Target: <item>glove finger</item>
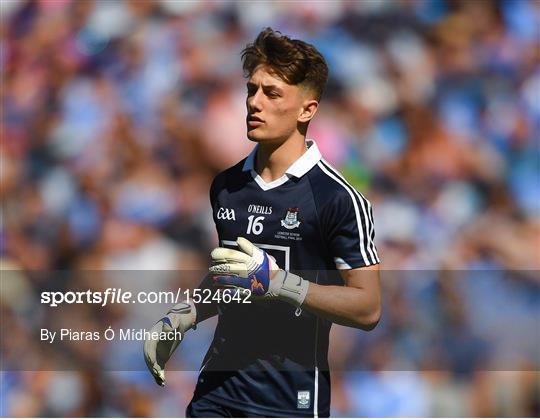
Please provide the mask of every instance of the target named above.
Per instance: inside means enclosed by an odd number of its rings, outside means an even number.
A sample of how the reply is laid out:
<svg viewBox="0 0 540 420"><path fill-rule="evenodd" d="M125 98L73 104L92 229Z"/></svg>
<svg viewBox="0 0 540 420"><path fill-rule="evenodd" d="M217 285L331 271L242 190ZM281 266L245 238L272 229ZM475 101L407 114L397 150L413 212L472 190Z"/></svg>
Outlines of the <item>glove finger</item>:
<svg viewBox="0 0 540 420"><path fill-rule="evenodd" d="M143 345L145 360L147 360L147 364L149 363L150 370L153 364L157 362L157 348L158 340L153 339L145 340ZM150 331L150 336L153 336L154 331L160 332L162 329L161 325L162 325L160 320L152 328Z"/></svg>
<svg viewBox="0 0 540 420"><path fill-rule="evenodd" d="M224 264L220 264L214 265L209 268L209 271L214 274L220 275L221 274L230 275L234 275L243 277L247 277L248 273L247 268L245 264L231 263Z"/></svg>
<svg viewBox="0 0 540 420"><path fill-rule="evenodd" d="M251 257L250 261L254 260L258 264L262 264L264 260L264 255L268 255L264 251L256 246L248 240L242 237L238 237L237 240L240 249L247 255Z"/></svg>
<svg viewBox="0 0 540 420"><path fill-rule="evenodd" d="M152 371L153 376L155 380L158 385L164 387L166 382L165 379L165 373L163 369L160 369L159 365L155 364Z"/></svg>
<svg viewBox="0 0 540 420"><path fill-rule="evenodd" d="M157 363L153 363L145 357L145 361L148 368L154 379L158 385L163 386L165 385L165 376L164 371Z"/></svg>
<svg viewBox="0 0 540 420"><path fill-rule="evenodd" d="M219 261L228 261L244 263L248 262L250 260L250 256L243 252L234 249L222 248L215 248L211 253L212 260Z"/></svg>
<svg viewBox="0 0 540 420"><path fill-rule="evenodd" d="M245 238L241 237L238 237L237 240L238 245L241 251L242 251L248 255L253 257L255 250L259 250L259 248L255 246L255 245Z"/></svg>
<svg viewBox="0 0 540 420"><path fill-rule="evenodd" d="M166 364L170 358L172 354L180 342L182 340L171 340L165 339L167 340L160 340L157 346L156 355L157 364L160 368L160 370L164 370Z"/></svg>
<svg viewBox="0 0 540 420"><path fill-rule="evenodd" d="M156 363L157 343L153 340L145 340L144 345L144 358L147 366L151 372L152 372L154 364Z"/></svg>
<svg viewBox="0 0 540 420"><path fill-rule="evenodd" d="M165 377L163 369L159 365L157 361L157 350L158 340L149 339L144 341L144 356L145 362L150 372L159 386L164 386L165 382ZM158 330L156 331L161 331L161 323L158 322L152 329L151 331Z"/></svg>

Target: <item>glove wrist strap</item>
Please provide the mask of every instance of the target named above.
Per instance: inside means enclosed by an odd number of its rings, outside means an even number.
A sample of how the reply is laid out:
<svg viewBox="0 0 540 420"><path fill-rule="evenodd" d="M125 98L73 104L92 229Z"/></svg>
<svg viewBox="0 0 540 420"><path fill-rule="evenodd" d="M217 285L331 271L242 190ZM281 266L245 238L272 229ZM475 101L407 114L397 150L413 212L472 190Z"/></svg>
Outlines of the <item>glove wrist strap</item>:
<svg viewBox="0 0 540 420"><path fill-rule="evenodd" d="M282 270L281 269L279 274L283 276L278 298L296 307L300 307L304 301L309 287L309 282L301 277L292 273Z"/></svg>

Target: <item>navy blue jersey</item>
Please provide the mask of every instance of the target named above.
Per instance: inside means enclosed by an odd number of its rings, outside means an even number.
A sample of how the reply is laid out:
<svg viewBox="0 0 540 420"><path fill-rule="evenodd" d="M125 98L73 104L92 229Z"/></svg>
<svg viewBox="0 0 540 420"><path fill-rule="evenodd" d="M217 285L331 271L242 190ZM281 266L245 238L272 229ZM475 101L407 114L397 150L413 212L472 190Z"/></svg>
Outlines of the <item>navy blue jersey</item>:
<svg viewBox="0 0 540 420"><path fill-rule="evenodd" d="M214 218L221 246L236 248L236 237L243 236L274 257L280 267L321 285L344 285L337 269L349 269L377 264L379 260L374 244L374 232L371 205L363 196L352 188L342 176L323 159L315 143L308 140L308 150L288 169L283 177L268 184L254 171L255 149L246 159L218 175L213 182L210 192ZM250 303L219 304L219 319L214 338L204 360L194 398L203 398L228 406L267 416L305 417L310 416L329 416L330 398L330 382L327 355L331 322L282 302L254 302Z"/></svg>

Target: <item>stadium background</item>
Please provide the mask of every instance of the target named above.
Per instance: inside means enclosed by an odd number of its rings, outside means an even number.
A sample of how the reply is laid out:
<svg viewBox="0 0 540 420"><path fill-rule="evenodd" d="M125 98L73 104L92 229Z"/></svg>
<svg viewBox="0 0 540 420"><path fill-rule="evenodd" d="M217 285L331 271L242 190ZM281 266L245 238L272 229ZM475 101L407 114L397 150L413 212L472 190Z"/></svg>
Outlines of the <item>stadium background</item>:
<svg viewBox="0 0 540 420"><path fill-rule="evenodd" d="M310 127L309 136L316 139L324 155L373 202L378 248L386 269L400 274L386 276L384 316L378 328L369 335L337 326L332 333L331 362L334 369L332 411L334 416L528 416L539 415L538 337L539 315L539 247L540 3L534 1L382 0L315 2L237 2L9 0L1 2L0 63L2 73L1 164L1 252L3 269L18 270L17 288L2 292L1 415L8 416L181 416L194 388L196 366L211 338L212 324L190 335L172 362L168 388L161 390L144 371L112 372L106 369L63 370L33 348L35 341L13 314L23 311L30 321L40 316L37 292L51 279L34 274L51 270L197 270L206 268L208 252L216 243L208 200L208 188L213 175L245 156L253 146L245 138L245 88L240 66L240 50L266 25L315 44L329 61L331 78L320 111ZM11 370L10 361L24 362L24 358L40 361L40 371ZM98 366L109 357L107 347L97 347L89 356ZM463 273L461 283L439 272ZM78 307L64 313L76 319ZM129 312L114 313L114 317L129 317Z"/></svg>

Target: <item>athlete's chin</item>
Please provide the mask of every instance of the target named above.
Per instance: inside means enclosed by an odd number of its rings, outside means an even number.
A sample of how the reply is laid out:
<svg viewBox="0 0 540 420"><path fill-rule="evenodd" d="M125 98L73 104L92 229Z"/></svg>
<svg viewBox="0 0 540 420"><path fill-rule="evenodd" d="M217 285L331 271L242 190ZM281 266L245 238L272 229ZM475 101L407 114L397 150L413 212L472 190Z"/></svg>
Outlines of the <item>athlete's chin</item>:
<svg viewBox="0 0 540 420"><path fill-rule="evenodd" d="M254 142L263 142L267 140L267 136L260 132L259 133L257 129L248 129L247 134L248 139Z"/></svg>
<svg viewBox="0 0 540 420"><path fill-rule="evenodd" d="M248 127L247 135L248 139L254 142L261 143L268 143L266 144L275 143L279 143L280 141L280 137L275 135L270 135L266 132L262 132L256 128L250 130Z"/></svg>

